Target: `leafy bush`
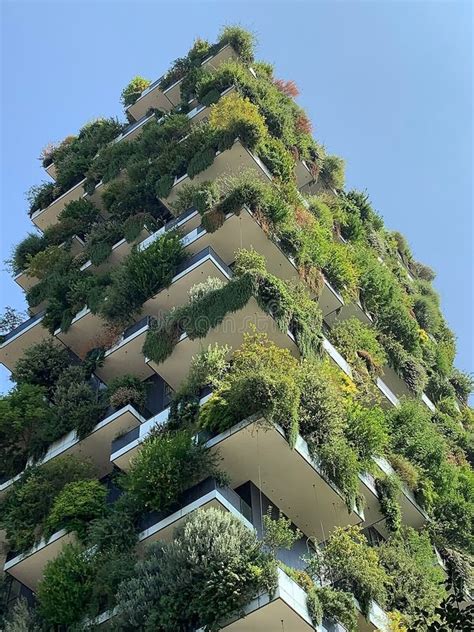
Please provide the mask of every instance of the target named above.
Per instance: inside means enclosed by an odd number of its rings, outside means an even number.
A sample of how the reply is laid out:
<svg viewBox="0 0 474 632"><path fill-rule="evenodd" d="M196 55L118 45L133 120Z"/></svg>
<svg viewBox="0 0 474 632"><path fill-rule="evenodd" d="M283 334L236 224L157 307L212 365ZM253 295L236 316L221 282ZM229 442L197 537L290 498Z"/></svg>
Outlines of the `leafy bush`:
<svg viewBox="0 0 474 632"><path fill-rule="evenodd" d="M341 431L345 414L344 405L341 394L336 385L329 377L325 366L308 363L303 366L301 381L301 397L299 407L299 421L300 431L307 441L311 449L316 451Z"/></svg>
<svg viewBox="0 0 474 632"><path fill-rule="evenodd" d="M144 90L150 85L151 81L140 76L135 76L123 90L121 94L121 101L124 108L134 104L141 95Z"/></svg>
<svg viewBox="0 0 474 632"><path fill-rule="evenodd" d="M189 432L183 430L173 434L163 430L158 431L143 443L139 452L132 462L130 470L124 484L126 488L146 510L163 510L172 507L184 490L210 475L217 475L216 458L202 445L196 443Z"/></svg>
<svg viewBox="0 0 474 632"><path fill-rule="evenodd" d="M71 429L75 429L79 438L85 438L99 421L105 411L106 406L99 393L86 379L82 367L73 366L63 371L55 389L53 398L55 409L56 426L64 433Z"/></svg>
<svg viewBox="0 0 474 632"><path fill-rule="evenodd" d="M70 365L70 358L67 349L54 343L52 339L47 339L26 349L23 355L18 361L12 373L12 379L19 384L26 383L43 387L48 394L51 394L61 373Z"/></svg>
<svg viewBox="0 0 474 632"><path fill-rule="evenodd" d="M379 500L381 511L385 518L385 523L388 530L392 533L397 533L400 529L402 521L401 509L398 497L400 493L400 483L396 476L384 476L386 477L376 478L375 482L377 491L379 495Z"/></svg>
<svg viewBox="0 0 474 632"><path fill-rule="evenodd" d="M375 316L375 323L378 329L387 334L391 334L394 338L400 342L407 351L412 353L417 351L419 347L419 335L417 322L410 314L400 287L390 271L367 253L361 252L359 262L363 269L360 279L362 301L366 309Z"/></svg>
<svg viewBox="0 0 474 632"><path fill-rule="evenodd" d="M55 498L45 523L44 530L44 535L46 539L64 527L68 532L75 532L83 541L87 531L87 526L90 521L104 514L107 491L105 487L96 480L86 480L67 483Z"/></svg>
<svg viewBox="0 0 474 632"><path fill-rule="evenodd" d="M417 533L413 528L403 527L399 534L379 546L380 561L390 578L390 589L387 593L387 606L390 611L396 609L412 617L418 609L426 610L429 615L433 615L444 594L444 590L442 586L443 574L442 569L434 562L434 552L427 532Z"/></svg>
<svg viewBox="0 0 474 632"><path fill-rule="evenodd" d="M420 326L425 330L433 335L437 334L441 325L441 316L438 305L428 296L417 296L413 303L413 310L416 318Z"/></svg>
<svg viewBox="0 0 474 632"><path fill-rule="evenodd" d="M357 617L357 613L353 598L351 594L343 591L332 588L328 586L315 589L318 598L321 605L323 617L335 624L341 623L348 632L357 632L358 628Z"/></svg>
<svg viewBox="0 0 474 632"><path fill-rule="evenodd" d="M249 149L254 149L263 138L267 132L265 122L257 107L248 99L244 98L234 91L232 93L223 97L215 104L211 108L209 119L210 124L212 128L219 132L224 132L236 138L240 138Z"/></svg>
<svg viewBox="0 0 474 632"><path fill-rule="evenodd" d="M371 373L378 373L387 360L383 347L377 340L377 334L375 330L354 317L348 318L350 319L337 321L331 330L331 340L350 364L358 367L362 367Z"/></svg>
<svg viewBox="0 0 474 632"><path fill-rule="evenodd" d="M144 250L134 249L126 258L122 265L112 273L111 284L108 289L101 311L106 318L113 322L125 324L132 314L138 310L147 299L157 294L160 290L169 285L179 264L185 260L186 256L179 235L176 231L167 231Z"/></svg>
<svg viewBox="0 0 474 632"><path fill-rule="evenodd" d="M319 176L326 188L333 190L341 190L344 186L344 160L336 156L328 155L323 158L320 169Z"/></svg>
<svg viewBox="0 0 474 632"><path fill-rule="evenodd" d="M407 385L412 392L416 395L421 395L427 385L428 377L425 368L419 360L405 350L401 344L389 336L381 336L380 339L386 351L390 365Z"/></svg>
<svg viewBox="0 0 474 632"><path fill-rule="evenodd" d="M95 575L93 562L91 558L91 554L78 544L66 544L57 557L47 563L43 573L43 578L38 587L38 595L39 611L46 622L51 626L71 626L79 622L84 616L93 592Z"/></svg>
<svg viewBox="0 0 474 632"><path fill-rule="evenodd" d="M339 489L344 497L348 509L352 510L354 506L359 504L359 496L358 492L359 484L359 480L358 475L361 468L355 450L351 447L343 436L336 436L320 447L317 454L321 463L322 470Z"/></svg>
<svg viewBox="0 0 474 632"><path fill-rule="evenodd" d="M348 407L347 414L347 425L345 429L345 435L352 447L357 451L359 460L368 470L372 461L372 456L379 456L383 455L389 442L388 426L385 417L385 413L381 408L374 406L370 408L362 406L358 403L354 403Z"/></svg>
<svg viewBox="0 0 474 632"><path fill-rule="evenodd" d="M0 475L10 477L19 473L25 467L29 455L38 458L44 452L48 439L48 433L51 411L44 397L44 391L40 386L24 383L17 386L7 395L0 397L0 460L1 464Z"/></svg>
<svg viewBox="0 0 474 632"><path fill-rule="evenodd" d="M294 445L298 431L298 411L299 391L297 379L298 364L287 349L281 349L269 340L266 334L253 332L244 334L244 344L234 353L232 370L228 372L211 398L202 408L199 417L200 425L212 431L222 431L248 416L259 413L267 423L279 423L287 434L290 444Z"/></svg>
<svg viewBox="0 0 474 632"><path fill-rule="evenodd" d="M341 292L344 297L350 300L355 300L357 297L357 291L359 276L358 270L351 258L350 252L346 245L335 243L331 243L328 248L327 259L323 266L323 270L328 279L337 291Z"/></svg>
<svg viewBox="0 0 474 632"><path fill-rule="evenodd" d="M251 63L254 59L254 49L256 41L254 34L237 26L230 26L230 25L223 28L219 36L219 45L222 46L226 44L230 44L238 54L243 63Z"/></svg>
<svg viewBox="0 0 474 632"><path fill-rule="evenodd" d="M140 409L144 407L146 402L146 384L136 377L132 375L126 374L113 379L108 383L107 395L111 404L114 408L118 409L125 405L130 404Z"/></svg>
<svg viewBox="0 0 474 632"><path fill-rule="evenodd" d="M29 203L29 216L33 215L37 211L42 210L48 207L58 195L57 188L54 183L48 182L44 182L40 185L32 186L27 194L27 199Z"/></svg>
<svg viewBox="0 0 474 632"><path fill-rule="evenodd" d="M211 630L218 629L219 623L237 613L262 590L272 591L276 585L275 566L270 557L261 551L256 535L231 514L214 509L197 511L178 529L172 542L164 545L156 544L149 548L145 560L137 564L133 578L121 585L118 595L119 613L119 625L121 629L183 629L190 626L194 629L201 627Z"/></svg>
<svg viewBox="0 0 474 632"><path fill-rule="evenodd" d="M45 242L43 236L36 233L29 233L26 238L21 241L13 250L11 263L13 272L14 274L18 274L26 268L30 259L44 248Z"/></svg>
<svg viewBox="0 0 474 632"><path fill-rule="evenodd" d="M389 584L389 577L380 564L378 552L369 545L359 526L353 526L345 528L336 527L329 537L324 548L317 551L308 561L310 574L324 584L328 582L336 589L351 593L357 598L364 614L368 614L372 598L383 607L386 599L386 589Z"/></svg>
<svg viewBox="0 0 474 632"><path fill-rule="evenodd" d="M68 190L84 178L89 167L99 150L117 137L122 132L123 126L115 119L99 119L86 124L81 129L78 135L70 143L60 146L55 153L54 159L56 170L56 187L58 195Z"/></svg>
<svg viewBox="0 0 474 632"><path fill-rule="evenodd" d="M474 386L474 377L470 374L464 373L457 369L453 369L453 371L449 379L449 380L461 402L467 405L468 400L473 390Z"/></svg>
<svg viewBox="0 0 474 632"><path fill-rule="evenodd" d="M173 204L174 211L178 214L194 207L202 216L206 212L212 210L219 201L220 193L220 188L217 182L206 181L198 184L191 183L184 185L177 193L177 200Z"/></svg>
<svg viewBox="0 0 474 632"><path fill-rule="evenodd" d="M215 291L223 288L225 284L222 280L216 277L208 277L206 280L191 287L188 293L190 304L203 298L208 294Z"/></svg>
<svg viewBox="0 0 474 632"><path fill-rule="evenodd" d="M37 468L28 468L14 484L0 502L0 527L6 531L6 539L11 548L15 550L24 550L29 548L41 538L46 520L55 499L67 483L89 479L94 476L94 469L88 461L81 461L71 456L66 457L59 457Z"/></svg>

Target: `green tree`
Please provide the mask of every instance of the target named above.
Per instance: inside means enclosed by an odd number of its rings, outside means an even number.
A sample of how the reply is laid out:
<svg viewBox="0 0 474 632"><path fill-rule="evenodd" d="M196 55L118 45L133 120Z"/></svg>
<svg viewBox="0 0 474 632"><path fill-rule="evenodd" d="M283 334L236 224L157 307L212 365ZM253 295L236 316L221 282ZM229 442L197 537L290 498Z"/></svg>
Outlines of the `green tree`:
<svg viewBox="0 0 474 632"><path fill-rule="evenodd" d="M24 383L17 386L8 394L0 398L0 454L1 470L3 475L12 476L21 471L25 466L29 456L38 458L45 449L47 438L47 428L52 415L51 409L45 399L43 387Z"/></svg>

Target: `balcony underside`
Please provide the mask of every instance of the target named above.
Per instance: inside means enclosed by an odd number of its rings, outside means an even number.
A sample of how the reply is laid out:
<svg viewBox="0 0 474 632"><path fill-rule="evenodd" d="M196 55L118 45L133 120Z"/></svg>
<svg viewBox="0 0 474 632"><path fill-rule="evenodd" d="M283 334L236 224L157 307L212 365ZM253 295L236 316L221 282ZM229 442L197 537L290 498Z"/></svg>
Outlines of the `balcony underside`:
<svg viewBox="0 0 474 632"><path fill-rule="evenodd" d="M42 541L28 553L23 555L21 554L5 563L4 570L14 577L29 588L35 591L43 575L44 568L49 561L55 559L61 551L64 545L75 540L74 534L65 532L65 530L61 530L51 536L47 542Z"/></svg>
<svg viewBox="0 0 474 632"><path fill-rule="evenodd" d="M250 171L266 182L271 182L271 176L268 171L257 158L252 155L237 139L233 146L229 149L217 154L212 165L200 172L192 179L187 175L177 180L167 198L162 201L169 207L176 201L178 193L186 184L197 184L207 181L212 181L219 177L226 175L234 175L246 171Z"/></svg>
<svg viewBox="0 0 474 632"><path fill-rule="evenodd" d="M253 325L258 331L267 333L269 337L277 346L289 349L296 358L299 354L296 344L286 333L279 330L273 318L261 310L255 299L251 298L245 307L237 312L228 314L220 324L209 331L205 337L192 340L188 336L183 336L175 347L171 355L159 364L149 359L147 361L150 367L164 379L175 391L187 376L192 357L196 355L203 349L207 349L210 344L229 345L233 351L240 347L243 341L244 333L248 333Z"/></svg>
<svg viewBox="0 0 474 632"><path fill-rule="evenodd" d="M185 248L189 252L194 253L209 245L216 251L226 264L230 265L234 262L236 253L241 248L249 250L253 248L266 259L267 271L283 280L297 280L299 276L296 267L292 264L284 253L268 236L255 219L249 210L244 207L238 215L234 214L228 215L223 225L216 232L210 233L199 227L184 238L188 243Z"/></svg>
<svg viewBox="0 0 474 632"><path fill-rule="evenodd" d="M212 508L231 513L240 520L243 521L248 528L253 529L252 524L217 491L206 494L160 521L153 524L139 534L139 542L144 546L156 541L168 542L172 541L176 529L196 510L206 510Z"/></svg>
<svg viewBox="0 0 474 632"><path fill-rule="evenodd" d="M282 571L278 569L278 583L274 596L264 592L256 598L244 608L244 617L240 616L220 628L228 632L310 632L316 629L313 625L307 608L305 591L300 587ZM325 632L325 628L321 626L319 630Z"/></svg>
<svg viewBox="0 0 474 632"><path fill-rule="evenodd" d="M64 208L69 202L81 199L84 194L83 186L85 179L84 179L53 201L47 208L36 211L31 218L33 223L39 228L44 231L48 227L57 223L60 214Z"/></svg>
<svg viewBox="0 0 474 632"><path fill-rule="evenodd" d="M318 467L310 456L305 441L299 436L295 449L291 449L281 430L272 425L267 428L259 427L256 422L244 421L207 442L208 447L218 452L223 464L223 470L231 477L231 486L235 488L250 480L308 536L313 537L319 542L326 539L334 527L362 523L362 517L353 510L349 513L345 503L335 487L322 476Z"/></svg>
<svg viewBox="0 0 474 632"><path fill-rule="evenodd" d="M160 88L160 82L157 82L156 86L148 90L132 105L128 107L127 112L137 121L144 116L152 108L167 112L180 104L181 98L181 80L179 80L164 90ZM231 46L226 45L212 57L209 58L202 63L200 67L217 69L221 63L229 59L238 57Z"/></svg>
<svg viewBox="0 0 474 632"><path fill-rule="evenodd" d="M31 346L49 338L54 342L60 345L61 343L58 341L42 326L41 321L36 321L30 328L22 331L16 336L4 342L0 347L0 361L9 371L13 371L19 359L22 358L26 350Z"/></svg>
<svg viewBox="0 0 474 632"><path fill-rule="evenodd" d="M103 366L97 368L96 373L100 379L107 383L114 378L118 377L126 373L133 375L143 380L153 375L153 369L145 363L145 359L142 353L142 349L149 327L145 325L132 335L121 341L106 352Z"/></svg>

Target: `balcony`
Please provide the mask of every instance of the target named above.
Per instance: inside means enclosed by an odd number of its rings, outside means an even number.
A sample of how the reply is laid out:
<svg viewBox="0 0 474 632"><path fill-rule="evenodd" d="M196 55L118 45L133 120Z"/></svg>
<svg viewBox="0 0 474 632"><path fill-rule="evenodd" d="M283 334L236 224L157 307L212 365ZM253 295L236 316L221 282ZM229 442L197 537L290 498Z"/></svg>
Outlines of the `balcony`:
<svg viewBox="0 0 474 632"><path fill-rule="evenodd" d="M326 323L331 327L338 321L342 321L351 318L356 318L364 324L370 325L373 321L371 317L363 308L360 302L356 301L350 303L346 303L339 294L338 296L340 300L340 305L334 305L332 310L328 312L325 316Z"/></svg>
<svg viewBox="0 0 474 632"><path fill-rule="evenodd" d="M277 507L306 535L319 541L325 540L334 527L362 523L365 517L355 508L349 512L338 488L324 476L319 465L310 454L306 441L299 435L295 447L291 449L282 429L274 425L263 428L257 424L254 418L249 418L237 424L228 430L208 440L205 445L217 453L222 460L223 470L229 475L232 488L236 488L250 480L267 496L272 504Z"/></svg>
<svg viewBox="0 0 474 632"><path fill-rule="evenodd" d="M13 371L18 361L23 355L24 351L29 347L51 337L49 331L42 326L42 320L45 312L41 312L27 320L1 338L3 340L0 346L0 361L9 371Z"/></svg>
<svg viewBox="0 0 474 632"><path fill-rule="evenodd" d="M296 181L298 189L303 193L311 194L312 185L317 181L317 175L314 175L307 164L304 160L297 160L296 162L295 171Z"/></svg>
<svg viewBox="0 0 474 632"><path fill-rule="evenodd" d="M265 632L283 630L290 632L312 632L316 629L320 632L329 632L329 628L322 626L315 628L312 622L307 606L307 596L304 590L282 570L278 568L278 580L275 594L262 593L246 606L241 616L237 617L222 625L220 629L229 632ZM196 632L203 632L202 628Z"/></svg>
<svg viewBox="0 0 474 632"><path fill-rule="evenodd" d="M108 456L110 444L116 437L138 427L145 422L145 418L130 404L116 410L110 408L106 415L91 431L86 437L80 440L75 430L71 431L50 445L46 453L36 465L42 465L60 456L73 455L81 459L90 459L97 469L100 479L110 471L112 466ZM21 475L21 473L10 479L0 483L0 498L8 491L13 484Z"/></svg>
<svg viewBox="0 0 474 632"><path fill-rule="evenodd" d="M124 238L115 243L112 247L109 257L104 262L97 266L94 266L90 260L83 264L80 269L81 271L94 269L92 271L103 273L110 270L121 263L131 251L134 244L145 241L151 234L147 228L144 228L141 232L137 239L132 242L129 242Z"/></svg>
<svg viewBox="0 0 474 632"><path fill-rule="evenodd" d="M151 108L167 112L179 105L181 100L181 79L165 89L161 89L161 82L163 77L161 77L151 84L141 95L134 104L130 105L126 111L136 122L148 113ZM217 69L222 62L232 58L237 59L237 54L230 45L225 45L214 55L204 60L201 65L204 68L212 68Z"/></svg>
<svg viewBox="0 0 474 632"><path fill-rule="evenodd" d="M84 179L54 200L49 206L44 209L40 209L34 212L31 217L32 222L40 229L44 231L48 227L57 223L58 217L66 205L70 202L81 199L84 194L84 190L83 186L86 179Z"/></svg>
<svg viewBox="0 0 474 632"><path fill-rule="evenodd" d="M46 173L54 180L56 179L57 174L56 167L54 162L52 162L46 167L45 168Z"/></svg>
<svg viewBox="0 0 474 632"><path fill-rule="evenodd" d="M145 316L124 331L119 341L105 352L104 364L96 369L96 374L106 383L112 379L126 373L131 374L143 380L153 375L153 371L146 363L142 353L142 348L147 333L152 320L150 316Z"/></svg>
<svg viewBox="0 0 474 632"><path fill-rule="evenodd" d="M12 552L8 554L4 566L4 572L7 572L20 582L32 590L35 591L39 582L42 578L44 569L47 563L57 557L64 545L75 540L75 534L69 533L64 529L55 533L47 540L42 539L40 542L27 552L19 553Z"/></svg>
<svg viewBox="0 0 474 632"><path fill-rule="evenodd" d="M380 510L378 495L375 485L375 479L370 473L364 473L361 477L364 483L361 490L365 498L365 526L375 526L385 539L389 538L389 533L385 525L385 519ZM418 530L425 526L429 520L429 518L425 511L418 505L412 493L404 483L398 498L400 504L402 515L402 523L415 529ZM374 457L373 459L377 466L381 474L389 476L395 473L393 469L386 459L382 457Z"/></svg>
<svg viewBox="0 0 474 632"><path fill-rule="evenodd" d="M38 278L29 276L25 270L15 275L14 280L25 292L29 290L39 282ZM70 240L69 251L73 257L81 253L85 245L83 240L79 236L75 235ZM59 247L64 248L67 243L64 242Z"/></svg>
<svg viewBox="0 0 474 632"><path fill-rule="evenodd" d="M331 359L348 377L352 378L352 369L349 364L327 338L323 337L323 348ZM382 397L381 402L381 407L388 409L399 405L399 401L395 395L381 378L377 376L375 384Z"/></svg>
<svg viewBox="0 0 474 632"><path fill-rule="evenodd" d="M82 265L81 270L90 270L94 272L105 272L121 263L131 251L134 244L136 244L139 250L145 249L158 238L166 232L173 229L178 229L183 232L195 230L200 221L200 215L196 210L190 209L176 218L169 221L158 230L152 233L145 227L137 239L132 243L128 242L124 239L121 239L112 246L112 251L107 260L98 266L94 266L90 260L89 260Z"/></svg>
<svg viewBox="0 0 474 632"><path fill-rule="evenodd" d="M190 183L197 184L206 181L212 181L221 176L227 174L236 174L243 171L253 171L260 178L265 181L269 182L273 179L271 174L260 159L241 144L240 140L237 139L231 148L222 152L217 152L213 164L198 174L192 179L186 174L176 179L168 197L162 200L168 207L176 201L178 192L185 185Z"/></svg>
<svg viewBox="0 0 474 632"><path fill-rule="evenodd" d="M273 318L259 307L255 299L251 298L243 309L233 313L229 313L219 325L210 330L204 338L191 340L186 333L182 334L171 355L159 364L150 359L145 359L146 363L170 385L173 390L177 389L187 375L192 357L198 354L203 349L215 344L230 346L233 351L241 346L244 334L248 331L251 325L256 326L257 330L265 332L277 346L289 349L296 358L300 355L295 341L291 334L283 332L278 328Z"/></svg>
<svg viewBox="0 0 474 632"><path fill-rule="evenodd" d="M212 478L208 478L183 493L176 507L172 510L157 512L152 512L144 516L140 523L139 543L147 545L157 540L164 542L170 542L173 538L174 532L193 511L214 508L231 513L245 524L249 529L253 529L251 508L245 503L235 491L227 487L222 487Z"/></svg>

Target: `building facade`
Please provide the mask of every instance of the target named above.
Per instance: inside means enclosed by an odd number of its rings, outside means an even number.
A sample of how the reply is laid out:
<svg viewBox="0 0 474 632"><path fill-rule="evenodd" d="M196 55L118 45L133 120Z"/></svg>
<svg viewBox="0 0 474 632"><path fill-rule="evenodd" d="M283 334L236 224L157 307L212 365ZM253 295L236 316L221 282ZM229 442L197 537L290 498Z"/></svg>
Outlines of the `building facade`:
<svg viewBox="0 0 474 632"><path fill-rule="evenodd" d="M471 380L453 367L455 341L441 314L430 268L415 261L403 236L387 230L365 194L344 189L344 161L330 154L313 138L310 121L295 101L296 85L275 78L271 65L255 60L252 36L238 27L227 27L213 46L201 39L156 82L135 77L122 93L126 122L99 119L44 153L43 164L51 180L31 193L30 217L37 230L14 249L12 264L15 280L25 291L30 315L2 336L0 360L12 374L13 390L2 398L0 495L4 566L5 628L21 620L26 629L208 630L310 632L427 629L447 594L442 582L456 572L468 594L469 558L473 548L472 414L467 404ZM466 625L471 612L464 602L457 608Z"/></svg>

